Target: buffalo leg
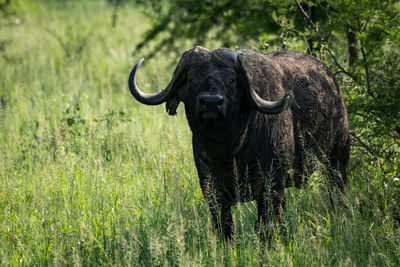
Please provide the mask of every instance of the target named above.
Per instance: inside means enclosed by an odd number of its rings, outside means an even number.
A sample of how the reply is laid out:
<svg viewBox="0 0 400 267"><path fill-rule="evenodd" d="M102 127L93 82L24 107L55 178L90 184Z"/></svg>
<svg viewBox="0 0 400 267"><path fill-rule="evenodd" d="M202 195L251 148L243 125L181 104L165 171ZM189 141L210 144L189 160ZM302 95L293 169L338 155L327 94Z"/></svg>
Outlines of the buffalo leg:
<svg viewBox="0 0 400 267"><path fill-rule="evenodd" d="M273 218L273 227L277 227L281 224L283 211L285 204L285 192L283 188L279 190L272 189L270 193L265 193L258 197L257 200L258 215L258 219L256 223L255 231L259 234L262 241L270 239L271 235L269 230L270 228L271 219Z"/></svg>
<svg viewBox="0 0 400 267"><path fill-rule="evenodd" d="M341 150L341 154L338 163L338 167L340 172L342 176L340 182L342 183L338 185L339 188L342 192L343 194L344 189L348 182L348 178L347 177L349 169L350 151L350 139L348 139L344 148L342 149Z"/></svg>
<svg viewBox="0 0 400 267"><path fill-rule="evenodd" d="M217 231L217 234L219 234L221 227L221 217L220 217L216 201L213 199L207 199L207 200L209 207L210 212L212 216L213 221Z"/></svg>
<svg viewBox="0 0 400 267"><path fill-rule="evenodd" d="M331 204L335 207L334 203L337 202L341 206L347 207L346 202L344 196L344 191L348 181L347 174L348 176L348 170L350 151L350 144L348 139L344 147L337 150L337 154L332 155L330 162L330 166L328 172L329 179L331 180L329 186L328 184Z"/></svg>
<svg viewBox="0 0 400 267"><path fill-rule="evenodd" d="M211 215L212 215L213 221L217 231L217 235L223 234L223 236L229 240L233 234L233 221L231 211L231 202L221 201L222 198L221 195L217 196L217 191L215 187L214 180L205 178L201 180L201 185L204 196L208 204Z"/></svg>
<svg viewBox="0 0 400 267"><path fill-rule="evenodd" d="M225 204L218 205L215 200L211 198L207 198L207 200L209 207L217 233L218 236L224 236L228 241L232 238L234 231L233 232L234 227L232 215L231 210L231 204Z"/></svg>
<svg viewBox="0 0 400 267"><path fill-rule="evenodd" d="M231 210L231 204L223 204L221 208L221 221L222 229L224 236L227 240L230 240L232 237L234 233L234 225Z"/></svg>
<svg viewBox="0 0 400 267"><path fill-rule="evenodd" d="M213 221L217 231L217 233L218 235L221 230L221 217L219 213L219 206L217 202L217 198L214 190L210 190L210 188L205 187L201 187L203 188L203 194L208 204L210 212L212 216Z"/></svg>

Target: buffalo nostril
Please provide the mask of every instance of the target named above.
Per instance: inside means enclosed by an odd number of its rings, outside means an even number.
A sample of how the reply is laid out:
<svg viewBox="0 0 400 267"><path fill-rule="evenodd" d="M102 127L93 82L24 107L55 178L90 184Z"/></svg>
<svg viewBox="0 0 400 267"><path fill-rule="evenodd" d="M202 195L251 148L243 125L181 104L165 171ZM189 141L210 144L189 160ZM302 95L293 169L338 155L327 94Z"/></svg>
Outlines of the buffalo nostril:
<svg viewBox="0 0 400 267"><path fill-rule="evenodd" d="M199 106L212 108L213 107L217 107L221 106L224 102L224 100L222 96L217 94L204 94L199 96L198 101Z"/></svg>

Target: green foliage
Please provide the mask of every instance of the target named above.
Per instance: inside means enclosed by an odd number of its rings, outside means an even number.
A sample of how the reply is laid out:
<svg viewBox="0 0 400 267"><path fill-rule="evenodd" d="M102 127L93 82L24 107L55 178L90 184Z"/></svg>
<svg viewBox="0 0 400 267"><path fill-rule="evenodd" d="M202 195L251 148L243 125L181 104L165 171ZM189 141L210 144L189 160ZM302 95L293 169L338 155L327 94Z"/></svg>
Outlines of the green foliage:
<svg viewBox="0 0 400 267"><path fill-rule="evenodd" d="M157 9L163 11L154 18L154 23L152 27L146 34L142 41L135 47L138 49L148 45L149 41L156 40L156 45L154 51L159 52L172 49L179 50L179 41L183 38L188 39L198 45L205 45L208 39L216 39L221 42L223 46L241 45L255 37L262 36L263 33L278 31L279 27L270 16L265 16L265 12L272 11L273 5L265 1L226 1L222 0L216 1L197 1L188 0L184 1L175 1L171 3L165 4L158 1L151 1ZM164 5L164 10L156 5ZM263 24L263 28L258 26ZM161 38L155 38L161 35Z"/></svg>
<svg viewBox="0 0 400 267"><path fill-rule="evenodd" d="M0 266L30 265L113 265L246 266L317 265L398 266L400 262L400 238L399 227L395 217L399 194L393 188L399 188L398 171L393 163L393 172L387 173L389 164L362 153L362 149L353 151L349 189L345 192L349 203L349 210L331 211L326 188L319 173L315 173L309 187L304 190L287 189L287 204L282 226L268 245L260 243L253 228L256 217L255 203L238 204L234 210L236 238L231 244L225 244L216 238L207 205L203 199L192 157L190 132L182 110L178 110L178 116L170 117L165 114L164 107L146 107L132 100L127 87L127 78L131 67L141 55L135 53L133 61L129 53L148 27L149 19L144 16L142 7L127 4L120 8L118 22L113 29L111 25L113 10L107 8L107 2L83 1L37 1L35 7L14 14L22 23L0 28L0 37L11 41L0 61ZM141 69L138 83L145 88L156 90L165 86L170 78L176 58L166 54L147 61ZM384 67L379 82L391 78ZM353 84L352 80L343 75L343 84ZM390 47L386 47L388 64L391 64ZM151 52L153 47L146 47L143 52ZM168 5L159 7L167 11ZM268 40L272 34L262 36ZM363 143L369 140L361 136ZM289 47L296 44L288 42Z"/></svg>
<svg viewBox="0 0 400 267"><path fill-rule="evenodd" d="M15 1L7 0L0 0L0 30L5 27L13 27L17 26L21 24L21 20L16 15L18 12L30 6L32 6L30 0L13 0ZM0 40L0 56L7 60L9 59L5 53L7 46L11 45L11 40L3 38L5 37L1 35ZM0 101L3 101L0 94Z"/></svg>
<svg viewBox="0 0 400 267"><path fill-rule="evenodd" d="M11 16L12 15L21 10L25 8L31 4L29 0L4 0L0 1L0 14L5 17Z"/></svg>

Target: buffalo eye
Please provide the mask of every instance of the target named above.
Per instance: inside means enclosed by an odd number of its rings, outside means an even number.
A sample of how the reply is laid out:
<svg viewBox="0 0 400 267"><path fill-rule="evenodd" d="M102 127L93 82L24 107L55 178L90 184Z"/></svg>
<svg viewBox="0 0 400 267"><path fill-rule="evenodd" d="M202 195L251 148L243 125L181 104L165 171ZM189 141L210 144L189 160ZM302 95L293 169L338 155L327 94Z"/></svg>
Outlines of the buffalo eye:
<svg viewBox="0 0 400 267"><path fill-rule="evenodd" d="M234 84L235 80L234 78L229 78L231 79L228 79L227 83L231 85Z"/></svg>
<svg viewBox="0 0 400 267"><path fill-rule="evenodd" d="M227 79L226 83L227 83L226 89L228 94L228 95L233 96L234 96L235 92L235 88L234 86L235 82L235 78L232 77L232 78Z"/></svg>

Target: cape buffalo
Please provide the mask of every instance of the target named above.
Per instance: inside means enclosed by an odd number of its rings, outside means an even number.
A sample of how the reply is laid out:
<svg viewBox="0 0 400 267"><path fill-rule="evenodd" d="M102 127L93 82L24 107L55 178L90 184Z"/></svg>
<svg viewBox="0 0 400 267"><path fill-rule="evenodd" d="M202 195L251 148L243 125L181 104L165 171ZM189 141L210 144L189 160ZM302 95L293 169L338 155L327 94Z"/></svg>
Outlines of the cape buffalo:
<svg viewBox="0 0 400 267"><path fill-rule="evenodd" d="M156 105L166 102L166 110L170 115L174 115L180 102L184 102L186 115L192 134L193 152L203 194L207 201L216 226L229 240L233 233L232 205L239 201L248 201L257 200L258 220L255 228L265 230L270 218L274 218L275 225L279 225L285 203L285 187L292 186L301 187L308 175L313 172L315 160L307 160L311 155L327 166L332 187L341 191L346 184L349 159L349 129L345 104L339 85L330 70L321 62L312 56L292 51L282 51L262 54L249 50L234 51L224 48L211 51L205 48L197 46L185 52L181 58L167 87L159 93L150 94L140 91L136 83L136 73L143 59L136 64L129 76L129 89L133 96L140 102L147 105Z"/></svg>

